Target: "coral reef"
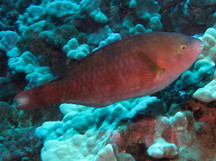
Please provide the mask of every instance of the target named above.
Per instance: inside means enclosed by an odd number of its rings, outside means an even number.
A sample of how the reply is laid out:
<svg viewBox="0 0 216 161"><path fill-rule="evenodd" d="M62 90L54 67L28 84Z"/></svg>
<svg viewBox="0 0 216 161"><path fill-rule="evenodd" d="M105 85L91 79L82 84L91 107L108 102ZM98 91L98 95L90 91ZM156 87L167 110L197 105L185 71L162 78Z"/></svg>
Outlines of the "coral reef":
<svg viewBox="0 0 216 161"><path fill-rule="evenodd" d="M106 39L106 40L101 41L98 47L93 50L94 51L108 44L112 43L116 41L121 40L121 35L118 33L113 33L109 34L109 35Z"/></svg>
<svg viewBox="0 0 216 161"><path fill-rule="evenodd" d="M87 12L92 19L96 22L101 23L107 23L108 21L108 19L106 15L102 12L100 8L101 4L101 0L97 0L93 1L89 0L84 0L80 2L80 6L81 10Z"/></svg>
<svg viewBox="0 0 216 161"><path fill-rule="evenodd" d="M52 2L51 2L45 5L45 13L50 16L59 18L63 17L67 15L77 14L78 13L80 9L79 5L77 5L77 4L70 1L54 1Z"/></svg>
<svg viewBox="0 0 216 161"><path fill-rule="evenodd" d="M160 21L159 6L156 1L146 1L146 6L141 8L143 1L138 1L130 2L130 5L126 4L118 6L118 3L113 1L110 6L104 1L99 0L92 2L87 0L83 1L60 1L56 0L52 1L43 1L28 6L29 2L25 2L26 8L26 12L18 15L16 23L18 28L18 32L10 31L1 31L1 42L0 49L6 52L6 54L9 58L8 63L8 71L15 71L17 74L22 73L26 74L25 80L29 85L25 88L30 88L42 84L51 80L62 74L68 64L67 58L75 60L81 59L87 55L92 51L97 49L107 44L121 39L130 35L146 32L157 31L162 30L162 25ZM134 9L131 13L123 14L124 16L120 16L123 10L129 7ZM112 10L115 10L117 15L109 20L109 16L113 14ZM123 30L118 26L124 26L128 21L129 25ZM91 23L95 25L86 28L82 27ZM145 22L144 24L137 23L136 19ZM112 25L117 24L117 29Z"/></svg>
<svg viewBox="0 0 216 161"><path fill-rule="evenodd" d="M19 36L16 32L12 31L1 31L0 34L0 49L6 52L8 57L15 57L20 55L18 50L19 49L15 47L17 42L18 42L19 38Z"/></svg>
<svg viewBox="0 0 216 161"><path fill-rule="evenodd" d="M216 101L216 79L213 80L205 86L204 87L197 90L193 95L193 97L200 100L204 102L207 102Z"/></svg>
<svg viewBox="0 0 216 161"><path fill-rule="evenodd" d="M206 124L202 124L194 120L192 113L188 111L183 112L178 112L173 116L169 117L165 116L154 118L144 117L140 120L131 124L118 127L116 131L114 131L111 137L110 141L118 146L120 152L124 152L132 154L136 160L151 160L151 158L159 159L166 158L178 160L190 160L197 159L204 160L208 159L213 160L215 159L214 153L212 150L209 154L208 152L211 148L215 146L213 142L215 141L215 137L212 135L209 137L203 137L208 133L213 134L215 130ZM193 151L194 154L188 155L185 151ZM193 150L197 148L203 150L196 152ZM209 140L213 143L209 145Z"/></svg>
<svg viewBox="0 0 216 161"><path fill-rule="evenodd" d="M158 0L159 4L160 4L162 9L160 11L165 32L166 31L172 31L179 32L192 35L202 33L208 28L213 26L215 23L216 18L215 13L215 8L216 2L213 0L183 0L179 1L169 0L163 1L165 0ZM187 29L190 28L189 30Z"/></svg>
<svg viewBox="0 0 216 161"><path fill-rule="evenodd" d="M200 60L196 63L200 62L204 62L208 64L213 67L214 66L216 65L216 29L212 28L209 28L200 39L204 42L205 46L204 50L203 51L199 57ZM215 101L216 99L216 72L213 74L215 75L212 81L208 83L205 87L198 89L193 95L193 97L200 100L204 102L208 102Z"/></svg>
<svg viewBox="0 0 216 161"><path fill-rule="evenodd" d="M42 146L41 141L34 135L35 128L25 129L20 128L16 128L16 129L7 130L2 133L1 134L0 143L1 141L0 155L1 153L0 159L5 161L14 160L38 160L40 159L39 154L40 154L39 151L40 150Z"/></svg>
<svg viewBox="0 0 216 161"><path fill-rule="evenodd" d="M62 104L60 107L61 110L65 115L62 121L50 122L46 122L40 127L36 128L36 135L44 141L44 145L41 156L43 160L51 160L54 158L57 160L65 159L69 157L75 160L103 160L116 160L116 155L112 149L112 147L107 142L112 132L119 120L132 117L138 111L143 111L147 108L151 109L151 107L146 107L151 104L159 101L156 97L145 97L145 98L126 101L105 107L101 109L89 108L84 108L84 106L71 104ZM104 153L106 153L106 159L102 157L104 157ZM73 153L68 152L73 150Z"/></svg>
<svg viewBox="0 0 216 161"><path fill-rule="evenodd" d="M29 83L28 88L29 88L32 86L37 86L48 82L53 79L54 79L54 77L51 73L49 67L46 66L42 67L40 65L37 58L31 52L27 51L26 51L19 57L11 58L8 60L8 64L9 68L17 72L21 72L26 73L26 79Z"/></svg>
<svg viewBox="0 0 216 161"><path fill-rule="evenodd" d="M40 4L41 0L7 0L2 0L0 3L0 22L0 30L9 30L13 31L16 30L16 21L20 14L22 14L28 6L33 5L35 5Z"/></svg>
<svg viewBox="0 0 216 161"><path fill-rule="evenodd" d="M1 112L0 141L0 160L28 160L37 161L41 159L45 161L56 160L114 161L166 160L171 159L178 161L187 160L211 161L216 160L215 156L216 96L216 73L215 69L216 57L216 31L215 27L216 17L216 2L212 0L183 0L179 1L171 0L71 0L1 0L0 5L0 107ZM54 105L48 109L29 111L18 111L13 100L14 95L26 89L40 85L62 76L68 68L72 68L74 63L96 50L108 44L133 35L143 33L156 31L171 31L194 35L205 43L204 49L193 66L187 71L175 82L163 90L151 96L123 101L100 109L70 104L61 104L59 108L61 112L55 107L59 105Z"/></svg>
<svg viewBox="0 0 216 161"><path fill-rule="evenodd" d="M88 44L84 44L80 45L79 44L76 38L71 38L73 39L69 40L67 44L63 46L63 50L67 55L68 58L72 59L79 60L83 58L89 54L90 53Z"/></svg>

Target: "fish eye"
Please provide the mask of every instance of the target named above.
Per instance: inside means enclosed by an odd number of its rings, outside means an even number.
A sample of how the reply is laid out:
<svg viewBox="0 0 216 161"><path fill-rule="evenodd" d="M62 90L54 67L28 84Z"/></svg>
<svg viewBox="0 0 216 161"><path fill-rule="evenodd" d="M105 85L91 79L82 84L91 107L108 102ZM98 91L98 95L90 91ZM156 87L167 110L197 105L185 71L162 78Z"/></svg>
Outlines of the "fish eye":
<svg viewBox="0 0 216 161"><path fill-rule="evenodd" d="M179 46L179 52L182 53L187 51L188 47L187 45L183 44Z"/></svg>

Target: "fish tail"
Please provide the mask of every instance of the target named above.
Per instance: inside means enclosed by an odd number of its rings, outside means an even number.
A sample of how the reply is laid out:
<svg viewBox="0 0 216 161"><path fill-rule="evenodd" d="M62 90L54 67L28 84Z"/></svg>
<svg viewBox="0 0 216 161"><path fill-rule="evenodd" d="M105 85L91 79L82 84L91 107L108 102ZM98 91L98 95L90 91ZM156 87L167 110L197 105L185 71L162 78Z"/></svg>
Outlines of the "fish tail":
<svg viewBox="0 0 216 161"><path fill-rule="evenodd" d="M14 97L16 98L14 98L17 104L17 109L32 109L40 107L43 107L47 105L57 103L59 100L61 96L61 93L55 87L55 86L48 84L50 85L44 85L33 88L20 93L19 94Z"/></svg>

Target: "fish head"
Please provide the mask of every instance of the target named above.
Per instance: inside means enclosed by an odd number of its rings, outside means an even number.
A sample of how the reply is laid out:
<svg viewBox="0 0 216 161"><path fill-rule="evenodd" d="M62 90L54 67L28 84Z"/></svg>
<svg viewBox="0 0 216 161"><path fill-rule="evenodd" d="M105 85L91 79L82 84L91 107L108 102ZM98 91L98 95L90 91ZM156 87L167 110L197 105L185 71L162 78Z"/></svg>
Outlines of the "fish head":
<svg viewBox="0 0 216 161"><path fill-rule="evenodd" d="M186 70L194 63L196 59L202 51L204 46L203 42L200 40L196 38L177 33L171 33L171 34L168 39L167 43L166 47L167 46L166 52L162 53L164 55L162 59L163 65L162 65L165 69L171 73L176 74L180 74L184 72Z"/></svg>

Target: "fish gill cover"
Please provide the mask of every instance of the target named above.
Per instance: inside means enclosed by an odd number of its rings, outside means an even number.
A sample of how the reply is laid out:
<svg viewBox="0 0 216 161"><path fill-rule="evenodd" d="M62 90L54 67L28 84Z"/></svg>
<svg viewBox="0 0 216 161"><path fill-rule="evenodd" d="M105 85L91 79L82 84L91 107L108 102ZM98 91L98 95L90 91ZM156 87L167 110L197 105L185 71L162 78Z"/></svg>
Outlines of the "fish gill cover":
<svg viewBox="0 0 216 161"><path fill-rule="evenodd" d="M0 5L0 102L1 113L0 136L0 160L9 161L13 160L50 161L61 161L65 160L76 161L118 161L133 160L140 161L160 159L165 160L188 160L211 161L215 160L216 94L216 74L215 70L216 54L216 0L183 0L179 1L169 0L93 0L43 0L39 1L11 0L1 0ZM149 96L118 102L102 108L87 107L80 105L71 104L51 105L47 108L30 110L17 110L13 101L14 96L23 91L46 83L64 78L67 71L72 70L77 63L92 52L114 42L139 34L164 31L169 32L178 32L196 37L204 43L204 48L192 67L185 72L173 83L161 91ZM185 62L189 61L185 57Z"/></svg>

